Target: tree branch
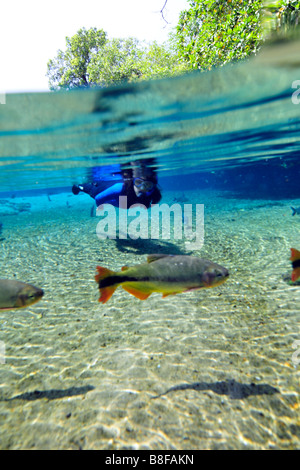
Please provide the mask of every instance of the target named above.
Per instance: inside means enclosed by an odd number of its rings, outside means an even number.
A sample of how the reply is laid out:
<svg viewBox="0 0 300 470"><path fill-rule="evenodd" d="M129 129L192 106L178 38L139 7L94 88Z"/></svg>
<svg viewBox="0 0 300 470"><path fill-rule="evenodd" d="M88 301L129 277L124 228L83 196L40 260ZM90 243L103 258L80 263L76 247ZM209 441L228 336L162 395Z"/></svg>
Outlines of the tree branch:
<svg viewBox="0 0 300 470"><path fill-rule="evenodd" d="M165 19L163 11L165 8L168 0L165 0L165 2L161 10L160 11L161 14L164 21L168 24L170 23Z"/></svg>

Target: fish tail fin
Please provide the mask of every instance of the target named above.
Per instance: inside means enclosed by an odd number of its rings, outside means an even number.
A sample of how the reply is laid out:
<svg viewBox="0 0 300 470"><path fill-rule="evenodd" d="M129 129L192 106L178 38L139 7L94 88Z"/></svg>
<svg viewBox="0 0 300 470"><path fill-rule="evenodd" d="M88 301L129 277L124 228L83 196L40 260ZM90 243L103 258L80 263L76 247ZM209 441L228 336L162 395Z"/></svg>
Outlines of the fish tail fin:
<svg viewBox="0 0 300 470"><path fill-rule="evenodd" d="M96 269L98 273L95 277L95 281L98 283L102 280L110 276L115 274L114 271L107 269L109 268L100 267L102 266L97 266Z"/></svg>
<svg viewBox="0 0 300 470"><path fill-rule="evenodd" d="M117 286L113 286L115 287L110 287L100 288L100 293L99 302L105 303L111 298L113 294L116 289Z"/></svg>
<svg viewBox="0 0 300 470"><path fill-rule="evenodd" d="M292 272L291 279L294 283L300 276L300 251L297 250L293 248L291 248L291 256L290 260L292 261L293 270Z"/></svg>
<svg viewBox="0 0 300 470"><path fill-rule="evenodd" d="M297 280L300 276L300 268L295 268L292 273L291 278L291 279L293 282L297 281Z"/></svg>
<svg viewBox="0 0 300 470"><path fill-rule="evenodd" d="M296 213L297 212L295 208L293 207L291 207L292 211L293 211L292 215L293 217Z"/></svg>
<svg viewBox="0 0 300 470"><path fill-rule="evenodd" d="M296 249L292 248L291 249L291 256L290 260L293 262L299 260L300 260L300 251Z"/></svg>
<svg viewBox="0 0 300 470"><path fill-rule="evenodd" d="M119 285L110 285L106 282L106 286L101 286L101 285L106 278L108 282L109 280L108 278L113 276L115 275L114 271L108 269L100 266L97 266L97 270L98 274L96 274L95 279L95 280L99 285L100 295L99 302L106 303L111 297L118 286Z"/></svg>

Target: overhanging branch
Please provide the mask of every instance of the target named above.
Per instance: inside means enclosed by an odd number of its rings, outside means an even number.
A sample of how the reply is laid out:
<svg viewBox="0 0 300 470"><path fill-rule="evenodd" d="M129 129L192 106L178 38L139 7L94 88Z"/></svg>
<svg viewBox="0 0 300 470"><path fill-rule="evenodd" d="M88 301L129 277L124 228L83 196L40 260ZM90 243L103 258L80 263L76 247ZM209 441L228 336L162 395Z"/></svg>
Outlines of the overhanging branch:
<svg viewBox="0 0 300 470"><path fill-rule="evenodd" d="M164 4L161 10L160 11L161 14L164 21L168 24L170 23L165 19L164 14L164 12L163 12L166 6L168 0L165 0Z"/></svg>

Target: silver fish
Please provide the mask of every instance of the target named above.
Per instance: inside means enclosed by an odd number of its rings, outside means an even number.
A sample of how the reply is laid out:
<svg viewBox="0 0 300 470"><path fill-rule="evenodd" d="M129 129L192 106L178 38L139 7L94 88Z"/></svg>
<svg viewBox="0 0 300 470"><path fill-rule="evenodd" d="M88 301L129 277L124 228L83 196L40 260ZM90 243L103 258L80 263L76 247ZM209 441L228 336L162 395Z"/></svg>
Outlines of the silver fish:
<svg viewBox="0 0 300 470"><path fill-rule="evenodd" d="M39 301L42 297L44 293L43 290L34 286L20 281L14 280L4 279L0 279L0 310L8 310L13 309L24 308L29 306Z"/></svg>

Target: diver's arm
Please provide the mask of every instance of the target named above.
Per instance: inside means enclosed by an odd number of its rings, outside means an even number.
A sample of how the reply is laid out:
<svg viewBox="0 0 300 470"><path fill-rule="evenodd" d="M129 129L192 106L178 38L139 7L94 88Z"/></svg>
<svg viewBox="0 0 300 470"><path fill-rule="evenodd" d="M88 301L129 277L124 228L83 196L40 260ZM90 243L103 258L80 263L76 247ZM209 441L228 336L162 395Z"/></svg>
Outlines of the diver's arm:
<svg viewBox="0 0 300 470"><path fill-rule="evenodd" d="M95 199L97 207L98 207L103 204L111 204L115 206L118 206L119 202L119 197L122 191L123 187L123 183L117 183L112 186L101 192L95 196Z"/></svg>

